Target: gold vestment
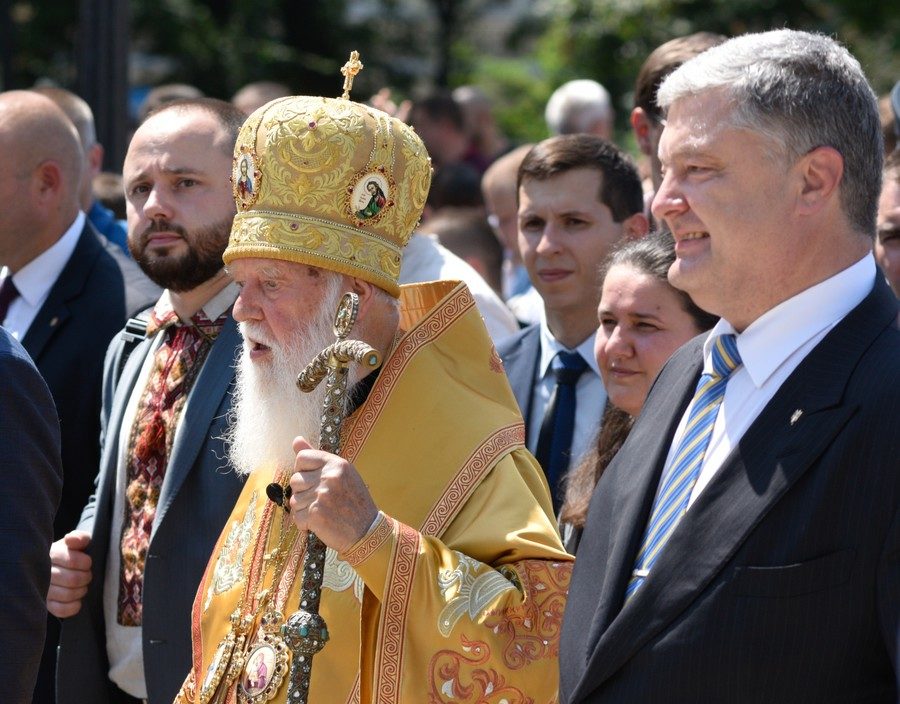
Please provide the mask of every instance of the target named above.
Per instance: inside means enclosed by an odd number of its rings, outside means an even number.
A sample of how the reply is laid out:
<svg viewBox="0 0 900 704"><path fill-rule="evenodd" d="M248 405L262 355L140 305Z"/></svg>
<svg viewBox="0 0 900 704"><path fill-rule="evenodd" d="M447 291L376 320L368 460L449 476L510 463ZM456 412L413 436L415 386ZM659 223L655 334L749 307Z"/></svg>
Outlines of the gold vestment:
<svg viewBox="0 0 900 704"><path fill-rule="evenodd" d="M524 424L498 358L466 286L453 282L437 282L401 288L401 330L366 401L344 422L342 455L356 466L382 513L373 529L345 554L328 550L320 610L332 637L313 662L309 704L463 702L556 702L558 683L558 642L572 562L560 543L544 474L524 446ZM219 648L230 632L232 613L264 588L277 595L265 557L277 545L285 513L266 498L265 488L274 474L261 469L250 476L218 543L197 594L192 617L193 667L176 702L200 702L203 683L214 681ZM296 540L285 560L280 587L285 618L298 608L303 539ZM236 702L244 676L233 680L222 702ZM283 704L288 691L286 675L271 700ZM251 639L262 613L252 613Z"/></svg>

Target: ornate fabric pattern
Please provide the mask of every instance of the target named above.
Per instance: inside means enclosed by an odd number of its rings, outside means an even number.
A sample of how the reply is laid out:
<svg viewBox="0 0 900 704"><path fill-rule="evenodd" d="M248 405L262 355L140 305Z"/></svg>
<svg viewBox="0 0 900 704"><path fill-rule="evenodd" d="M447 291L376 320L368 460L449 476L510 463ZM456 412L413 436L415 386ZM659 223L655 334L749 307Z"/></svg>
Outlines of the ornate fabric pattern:
<svg viewBox="0 0 900 704"><path fill-rule="evenodd" d="M324 571L323 588L338 592L352 588L355 597L361 604L364 587L363 581L349 563L341 559L333 549L327 547Z"/></svg>
<svg viewBox="0 0 900 704"><path fill-rule="evenodd" d="M389 573L391 578L383 608L389 616L385 621L376 666L376 674L377 700L382 704L397 704L400 700L400 686L404 654L403 641L409 614L410 598L420 540L420 534L410 527L387 518L392 523L392 528L397 536L397 544Z"/></svg>
<svg viewBox="0 0 900 704"><path fill-rule="evenodd" d="M448 487L442 494L423 524L422 532L427 535L439 535L456 514L464 502L464 497L474 490L482 476L490 471L497 459L515 447L523 445L525 437L524 424L519 423L500 429L493 434L479 447L475 450Z"/></svg>
<svg viewBox="0 0 900 704"><path fill-rule="evenodd" d="M501 568L511 579L518 579L526 599L519 605L490 614L485 619L485 625L504 637L506 642L502 655L505 665L513 670L521 668L535 660L558 656L563 614L573 563L544 560L524 560Z"/></svg>
<svg viewBox="0 0 900 704"><path fill-rule="evenodd" d="M482 641L473 641L462 637L459 651L444 649L435 654L430 663L431 678L428 704L480 704L505 702L507 704L534 704L534 700L519 689L508 684L505 678L490 666L493 658L490 646Z"/></svg>
<svg viewBox="0 0 900 704"><path fill-rule="evenodd" d="M248 509L241 521L234 521L218 555L204 605L204 611L208 608L213 595L223 593L244 581L243 557L250 544L253 537L253 527L255 522L256 512L257 492L251 496Z"/></svg>
<svg viewBox="0 0 900 704"><path fill-rule="evenodd" d="M147 333L162 331L163 340L154 356L154 365L138 405L128 445L125 502L125 514L120 542L121 556L117 619L122 626L140 626L142 622L142 598L143 576L147 550L160 493L180 416L194 381L215 338L224 326L228 313L224 313L215 321L209 321L201 310L192 317L189 324L181 324L172 310L153 310Z"/></svg>
<svg viewBox="0 0 900 704"><path fill-rule="evenodd" d="M460 561L454 570L441 570L438 575L438 582L442 597L448 601L438 618L438 630L445 638L449 636L459 620L465 615L474 623L480 619L488 605L504 592L516 589L516 585L498 571L491 570L477 574L482 563L462 553L454 551Z"/></svg>
<svg viewBox="0 0 900 704"><path fill-rule="evenodd" d="M347 563L352 567L362 562L390 538L391 532L391 525L381 513L375 528L361 540L358 544L353 546L345 553L340 556Z"/></svg>
<svg viewBox="0 0 900 704"><path fill-rule="evenodd" d="M402 251L417 223L431 183L430 161L421 139L406 125L384 113L348 100L298 96L271 103L251 115L240 130L234 153L235 198L239 209L224 258L227 264L236 256L263 256L319 266L366 279L397 296Z"/></svg>

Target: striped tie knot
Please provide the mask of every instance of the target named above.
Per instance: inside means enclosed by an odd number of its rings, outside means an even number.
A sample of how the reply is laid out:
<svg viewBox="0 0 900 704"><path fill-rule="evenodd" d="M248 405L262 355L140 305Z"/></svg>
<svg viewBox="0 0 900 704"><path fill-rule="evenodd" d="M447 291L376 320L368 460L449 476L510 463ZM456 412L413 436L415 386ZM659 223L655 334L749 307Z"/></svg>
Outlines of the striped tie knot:
<svg viewBox="0 0 900 704"><path fill-rule="evenodd" d="M736 336L732 334L718 336L715 340L711 351L713 374L720 378L727 378L733 371L739 367L742 363L737 347Z"/></svg>
<svg viewBox="0 0 900 704"><path fill-rule="evenodd" d="M684 428L671 462L663 474L631 579L626 589L626 600L634 594L649 574L651 569L680 520L688 508L690 497L700 473L729 377L742 364L734 334L716 337L711 349L712 372L703 374L699 379Z"/></svg>

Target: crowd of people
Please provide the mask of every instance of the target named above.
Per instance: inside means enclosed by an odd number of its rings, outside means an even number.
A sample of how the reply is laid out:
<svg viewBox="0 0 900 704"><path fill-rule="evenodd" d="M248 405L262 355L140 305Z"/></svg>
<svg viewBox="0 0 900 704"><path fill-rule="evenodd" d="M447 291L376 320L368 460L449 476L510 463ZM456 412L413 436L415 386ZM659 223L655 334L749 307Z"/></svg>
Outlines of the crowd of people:
<svg viewBox="0 0 900 704"><path fill-rule="evenodd" d="M897 702L900 689L900 82L880 105L857 60L832 38L787 29L730 38L705 32L672 39L649 54L636 80L631 122L638 160L615 143L613 104L601 83L588 77L561 85L546 104L547 139L518 145L499 130L488 97L474 85L396 105L387 89L360 103L351 90L362 65L355 52L343 67L343 97L304 96L271 81L250 85L225 102L182 84L150 92L119 172L105 172L89 105L68 90L48 88L0 92L0 145L12 160L0 176L0 553L0 679L11 704L169 704L545 702Z"/></svg>

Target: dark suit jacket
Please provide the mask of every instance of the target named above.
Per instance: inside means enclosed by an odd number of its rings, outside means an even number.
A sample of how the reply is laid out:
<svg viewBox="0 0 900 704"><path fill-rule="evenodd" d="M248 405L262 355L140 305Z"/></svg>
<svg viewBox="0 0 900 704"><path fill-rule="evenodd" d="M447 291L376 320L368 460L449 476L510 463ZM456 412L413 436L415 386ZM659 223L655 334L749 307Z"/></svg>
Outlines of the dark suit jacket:
<svg viewBox="0 0 900 704"><path fill-rule="evenodd" d="M497 350L503 362L505 370L515 397L526 424L526 428L530 427L530 420L535 375L540 355L540 325L531 325L502 341ZM537 419L538 424L543 419Z"/></svg>
<svg viewBox="0 0 900 704"><path fill-rule="evenodd" d="M660 375L625 445L597 484L578 551L560 645L562 702L802 703L897 702L900 667L900 335L896 326L897 303L880 278L872 292L816 346L786 381L679 523L644 584L623 608L623 598L674 431L691 398L702 367L702 339L694 340L675 354Z"/></svg>
<svg viewBox="0 0 900 704"><path fill-rule="evenodd" d="M22 341L50 389L58 411L61 433L63 467L65 475L62 498L54 525L54 537L58 538L76 526L82 509L90 495L99 464L99 423L103 360L111 339L123 326L130 312L150 306L155 299L136 265L126 258L116 259L87 222L72 254Z"/></svg>
<svg viewBox="0 0 900 704"><path fill-rule="evenodd" d="M241 490L242 482L227 465L222 437L226 429L234 376L233 362L241 340L234 320L230 318L213 345L192 388L173 445L159 499L156 520L147 554L143 591L143 656L150 703L171 704L190 668L190 613L195 593L211 553ZM104 373L102 461L95 492L85 508L78 528L92 532L92 582L79 614L63 621L57 677L57 697L59 704L105 704L110 701L102 591L110 543L121 538L111 532L119 444L123 413L135 387L139 371L151 347L150 339L139 344L128 358L117 384L113 383L123 345L121 338L116 338L108 351Z"/></svg>
<svg viewBox="0 0 900 704"><path fill-rule="evenodd" d="M60 496L62 477L59 444L59 425L50 392L23 348L4 329L0 327L0 487L0 617L0 681L3 689L2 700L11 704L25 704L31 700L45 636L46 616L45 602L50 576L49 550L52 539L53 519Z"/></svg>

